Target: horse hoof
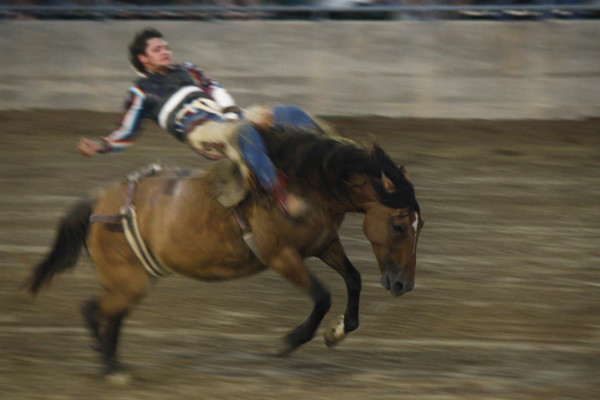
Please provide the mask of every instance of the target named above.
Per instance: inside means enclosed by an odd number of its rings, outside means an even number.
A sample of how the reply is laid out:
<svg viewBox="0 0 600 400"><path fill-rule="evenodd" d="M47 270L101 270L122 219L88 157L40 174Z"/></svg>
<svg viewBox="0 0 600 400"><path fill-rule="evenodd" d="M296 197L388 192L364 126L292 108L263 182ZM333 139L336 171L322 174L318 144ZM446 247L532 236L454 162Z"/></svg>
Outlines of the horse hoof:
<svg viewBox="0 0 600 400"><path fill-rule="evenodd" d="M346 337L344 321L344 316L342 315L335 324L331 325L329 328L324 331L324 338L326 346L330 348L336 345L340 342Z"/></svg>
<svg viewBox="0 0 600 400"><path fill-rule="evenodd" d="M291 346L286 344L276 352L276 356L279 357L286 357L288 356L296 350L296 347Z"/></svg>
<svg viewBox="0 0 600 400"><path fill-rule="evenodd" d="M279 356L287 356L293 352L302 345L308 342L314 337L314 333L308 333L304 326L299 326L287 335L285 336L283 346L278 353Z"/></svg>
<svg viewBox="0 0 600 400"><path fill-rule="evenodd" d="M113 371L105 374L105 379L112 384L120 386L124 386L129 384L131 380L131 376L129 373L121 371Z"/></svg>
<svg viewBox="0 0 600 400"><path fill-rule="evenodd" d="M278 357L284 357L288 356L299 348L302 344L307 341L299 341L294 339L294 335L290 334L284 338L283 342L279 348L276 353Z"/></svg>

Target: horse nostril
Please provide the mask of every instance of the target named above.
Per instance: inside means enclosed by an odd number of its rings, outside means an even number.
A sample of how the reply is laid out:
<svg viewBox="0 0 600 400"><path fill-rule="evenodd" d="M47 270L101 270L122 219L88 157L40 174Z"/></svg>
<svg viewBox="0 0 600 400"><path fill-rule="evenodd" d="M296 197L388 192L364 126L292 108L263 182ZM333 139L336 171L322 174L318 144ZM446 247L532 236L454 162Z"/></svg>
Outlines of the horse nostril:
<svg viewBox="0 0 600 400"><path fill-rule="evenodd" d="M394 283L394 288L393 292L398 295L403 294L405 290L404 289L404 285L403 283L398 281Z"/></svg>

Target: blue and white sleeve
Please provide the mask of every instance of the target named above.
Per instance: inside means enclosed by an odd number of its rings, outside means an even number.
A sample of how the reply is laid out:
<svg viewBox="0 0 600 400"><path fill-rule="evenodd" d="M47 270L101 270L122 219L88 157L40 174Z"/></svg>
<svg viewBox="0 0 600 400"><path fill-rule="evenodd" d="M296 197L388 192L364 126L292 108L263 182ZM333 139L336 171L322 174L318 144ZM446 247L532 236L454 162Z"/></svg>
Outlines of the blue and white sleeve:
<svg viewBox="0 0 600 400"><path fill-rule="evenodd" d="M144 106L146 98L145 94L138 87L133 87L129 89L130 95L125 111L122 117L118 128L113 131L109 134L101 138L105 145L105 152L115 152L122 151L132 146L142 118L145 114Z"/></svg>

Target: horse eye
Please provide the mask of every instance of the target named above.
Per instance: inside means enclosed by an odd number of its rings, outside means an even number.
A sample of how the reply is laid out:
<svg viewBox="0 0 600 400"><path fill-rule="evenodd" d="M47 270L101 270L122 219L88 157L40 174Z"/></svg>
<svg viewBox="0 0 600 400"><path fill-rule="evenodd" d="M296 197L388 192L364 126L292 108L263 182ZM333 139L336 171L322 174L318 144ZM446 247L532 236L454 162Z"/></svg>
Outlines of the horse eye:
<svg viewBox="0 0 600 400"><path fill-rule="evenodd" d="M404 235L405 233L407 228L405 224L400 224L398 225L392 224L392 227L395 232Z"/></svg>

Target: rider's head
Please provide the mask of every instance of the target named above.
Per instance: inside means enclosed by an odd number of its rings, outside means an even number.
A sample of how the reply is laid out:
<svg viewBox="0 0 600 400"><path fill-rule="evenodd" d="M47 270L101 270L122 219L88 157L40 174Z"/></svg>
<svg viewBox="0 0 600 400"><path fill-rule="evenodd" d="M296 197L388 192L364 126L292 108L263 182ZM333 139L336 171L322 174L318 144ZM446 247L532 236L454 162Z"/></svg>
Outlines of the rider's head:
<svg viewBox="0 0 600 400"><path fill-rule="evenodd" d="M153 28L146 28L136 34L129 46L129 60L134 69L141 73L154 72L158 71L171 64L171 53L168 44L165 40L161 32Z"/></svg>

